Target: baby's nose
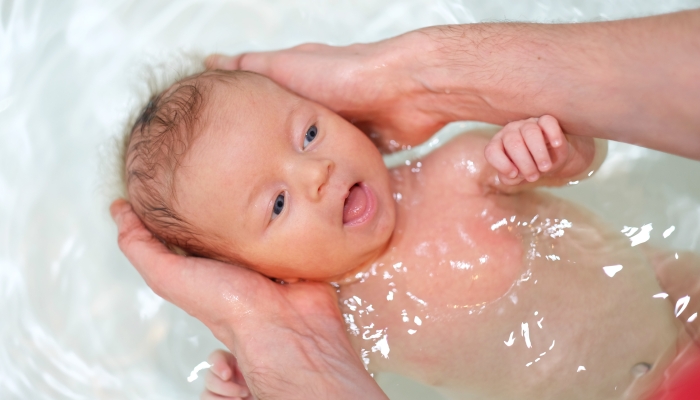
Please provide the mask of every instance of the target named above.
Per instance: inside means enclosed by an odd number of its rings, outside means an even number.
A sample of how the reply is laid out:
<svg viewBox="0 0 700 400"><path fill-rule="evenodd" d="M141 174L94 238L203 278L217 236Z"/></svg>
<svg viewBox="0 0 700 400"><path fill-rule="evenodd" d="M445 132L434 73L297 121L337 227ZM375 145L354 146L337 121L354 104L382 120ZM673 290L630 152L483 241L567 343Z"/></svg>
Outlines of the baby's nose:
<svg viewBox="0 0 700 400"><path fill-rule="evenodd" d="M319 160L310 160L305 169L304 175L306 179L305 186L309 196L313 200L317 200L321 198L323 194L322 192L327 185L334 168L334 164L331 160L325 159L321 159Z"/></svg>

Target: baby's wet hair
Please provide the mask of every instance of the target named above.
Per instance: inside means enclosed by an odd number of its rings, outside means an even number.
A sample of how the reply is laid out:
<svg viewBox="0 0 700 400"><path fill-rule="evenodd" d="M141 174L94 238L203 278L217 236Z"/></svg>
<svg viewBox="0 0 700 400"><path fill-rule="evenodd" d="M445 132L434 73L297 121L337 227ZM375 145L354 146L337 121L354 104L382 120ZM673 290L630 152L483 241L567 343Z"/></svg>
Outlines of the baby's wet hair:
<svg viewBox="0 0 700 400"><path fill-rule="evenodd" d="M204 71L180 79L165 89L150 95L146 103L133 118L122 144L122 168L124 192L136 213L152 233L176 252L232 261L223 250L217 247L218 240L205 234L189 223L177 209L176 174L185 156L206 125L206 114L204 110L213 85L217 82L232 83L244 72L232 71Z"/></svg>

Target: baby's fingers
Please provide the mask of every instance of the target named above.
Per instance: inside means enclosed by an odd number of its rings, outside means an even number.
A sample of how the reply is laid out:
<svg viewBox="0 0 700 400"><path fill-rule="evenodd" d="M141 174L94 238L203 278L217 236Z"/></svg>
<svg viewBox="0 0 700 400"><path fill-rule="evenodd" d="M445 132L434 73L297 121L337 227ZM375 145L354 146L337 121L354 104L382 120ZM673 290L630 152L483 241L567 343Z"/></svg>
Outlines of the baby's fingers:
<svg viewBox="0 0 700 400"><path fill-rule="evenodd" d="M502 135L497 134L486 147L484 153L486 159L496 170L500 176L512 179L516 179L518 175L518 170L505 153L505 152L502 140Z"/></svg>
<svg viewBox="0 0 700 400"><path fill-rule="evenodd" d="M200 398L204 399L206 398L227 399L242 399L247 398L250 394L247 387L238 384L233 381L225 381L210 371L205 377L205 385L206 389Z"/></svg>
<svg viewBox="0 0 700 400"><path fill-rule="evenodd" d="M542 129L546 136L548 141L551 145L550 154L554 168L556 169L565 163L568 158L569 147L569 143L558 122L554 117L547 115L539 117L538 124Z"/></svg>
<svg viewBox="0 0 700 400"><path fill-rule="evenodd" d="M536 181L539 177L539 172L520 130L504 135L503 142L506 154L512 161L525 179L530 182Z"/></svg>
<svg viewBox="0 0 700 400"><path fill-rule="evenodd" d="M207 391L213 394L223 396L226 398L232 397L237 398L244 398L249 396L249 392L242 376L237 368L237 362L234 356L230 352L222 350L217 350L210 354L208 361L211 366L205 378L205 384Z"/></svg>
<svg viewBox="0 0 700 400"><path fill-rule="evenodd" d="M529 151L537 166L540 172L545 172L551 169L552 163L542 130L538 124L533 120L527 122L521 126L520 131Z"/></svg>
<svg viewBox="0 0 700 400"><path fill-rule="evenodd" d="M524 179L521 175L517 175L515 178L511 178L500 173L498 173L498 177L500 182L506 185L516 185L521 183Z"/></svg>
<svg viewBox="0 0 700 400"><path fill-rule="evenodd" d="M233 376L235 366L236 368L237 363L234 356L229 352L219 349L212 352L208 358L209 365L211 363L210 371L222 380L227 381Z"/></svg>
<svg viewBox="0 0 700 400"><path fill-rule="evenodd" d="M557 120L553 117L549 115L544 115L538 119L537 123L544 133L548 141L553 148L557 148L565 143L565 137L563 132Z"/></svg>

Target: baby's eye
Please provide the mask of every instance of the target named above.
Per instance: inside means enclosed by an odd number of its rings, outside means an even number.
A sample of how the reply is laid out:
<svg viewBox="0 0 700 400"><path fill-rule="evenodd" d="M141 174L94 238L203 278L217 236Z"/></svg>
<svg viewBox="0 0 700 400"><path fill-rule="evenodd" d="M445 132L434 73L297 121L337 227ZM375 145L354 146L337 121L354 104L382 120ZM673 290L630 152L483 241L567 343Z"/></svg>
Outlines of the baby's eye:
<svg viewBox="0 0 700 400"><path fill-rule="evenodd" d="M285 202L285 198L284 193L280 193L277 197L274 204L271 219L275 219L282 211L284 207Z"/></svg>
<svg viewBox="0 0 700 400"><path fill-rule="evenodd" d="M303 148L305 148L314 140L318 133L318 130L316 126L312 125L307 131L305 135L303 146Z"/></svg>

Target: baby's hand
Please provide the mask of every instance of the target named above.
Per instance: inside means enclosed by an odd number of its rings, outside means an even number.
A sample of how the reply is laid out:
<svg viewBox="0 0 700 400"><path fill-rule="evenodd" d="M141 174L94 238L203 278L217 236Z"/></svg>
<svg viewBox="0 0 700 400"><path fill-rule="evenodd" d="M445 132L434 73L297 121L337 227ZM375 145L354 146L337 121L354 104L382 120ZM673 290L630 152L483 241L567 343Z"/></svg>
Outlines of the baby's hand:
<svg viewBox="0 0 700 400"><path fill-rule="evenodd" d="M498 175L501 182L508 185L516 185L523 181L534 182L540 178L540 173L558 170L566 161L568 156L568 142L557 121L554 117L547 115L541 117L512 122L503 127L492 139L485 149L485 156L488 162L498 171Z"/></svg>
<svg viewBox="0 0 700 400"><path fill-rule="evenodd" d="M230 352L222 350L216 350L209 356L208 361L211 366L207 372L205 379L205 390L200 397L201 400L227 399L234 400L254 400L239 369L235 358Z"/></svg>

